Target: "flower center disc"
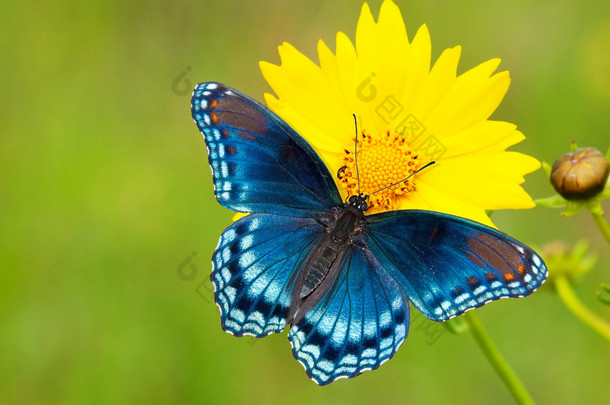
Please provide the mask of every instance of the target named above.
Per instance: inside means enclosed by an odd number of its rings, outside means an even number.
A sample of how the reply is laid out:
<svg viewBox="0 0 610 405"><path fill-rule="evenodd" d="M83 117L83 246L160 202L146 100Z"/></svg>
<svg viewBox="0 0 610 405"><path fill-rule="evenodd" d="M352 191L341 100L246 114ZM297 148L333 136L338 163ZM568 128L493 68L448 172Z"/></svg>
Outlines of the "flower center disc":
<svg viewBox="0 0 610 405"><path fill-rule="evenodd" d="M401 135L388 131L384 134L376 136L363 132L357 143L358 170L360 179L360 192L371 195L368 201L369 213L394 209L396 197L407 194L415 190L414 177L401 182L400 181L416 171L419 166L418 158ZM344 167L338 174L342 186L347 192L349 196L358 194L358 182L355 159L353 151L345 150L344 160ZM372 195L371 194L396 182L400 183Z"/></svg>

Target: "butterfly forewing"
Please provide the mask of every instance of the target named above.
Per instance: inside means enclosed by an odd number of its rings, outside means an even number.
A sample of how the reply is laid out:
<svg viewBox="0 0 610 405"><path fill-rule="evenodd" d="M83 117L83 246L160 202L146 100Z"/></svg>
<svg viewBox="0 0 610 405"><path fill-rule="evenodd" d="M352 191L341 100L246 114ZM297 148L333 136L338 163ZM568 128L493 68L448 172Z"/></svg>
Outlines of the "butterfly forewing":
<svg viewBox="0 0 610 405"><path fill-rule="evenodd" d="M547 270L541 258L531 249L502 232L469 220L435 212L415 210L405 210L382 213L367 217L366 242L375 256L400 285L416 308L431 320L443 321L461 314L469 309L481 306L488 302L502 298L526 296L537 290L547 277Z"/></svg>
<svg viewBox="0 0 610 405"><path fill-rule="evenodd" d="M223 206L239 212L259 212L306 217L342 205L341 199L336 186L326 167L314 151L294 130L268 109L250 97L220 83L210 82L197 85L193 93L191 108L193 118L205 139L214 180L215 196Z"/></svg>

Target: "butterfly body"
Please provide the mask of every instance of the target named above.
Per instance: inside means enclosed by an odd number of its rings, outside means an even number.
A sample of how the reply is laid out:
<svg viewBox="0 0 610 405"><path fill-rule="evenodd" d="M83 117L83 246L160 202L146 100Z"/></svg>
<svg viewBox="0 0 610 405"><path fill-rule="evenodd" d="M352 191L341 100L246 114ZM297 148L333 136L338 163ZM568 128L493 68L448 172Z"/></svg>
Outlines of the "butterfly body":
<svg viewBox="0 0 610 405"><path fill-rule="evenodd" d="M430 320L441 322L497 299L530 295L545 281L547 271L542 259L531 249L502 232L472 221L442 213L420 210L399 210L366 215L366 196L354 195L345 204L329 171L310 145L279 117L255 100L223 84L211 82L198 84L194 90L191 107L193 117L206 142L216 198L226 208L250 214L230 225L221 235L213 255L211 279L223 329L236 336L250 335L258 337L280 332L290 325L288 336L294 356L304 367L308 376L321 386L342 378L352 378L367 370L375 369L393 356L408 334L411 303Z"/></svg>
<svg viewBox="0 0 610 405"><path fill-rule="evenodd" d="M342 208L334 210L319 221L325 229L325 234L317 248L312 250L308 259L304 261L302 268L296 273L299 277L294 288L290 313L287 319L289 323L297 323L308 310L319 301L319 300L332 285L332 281L336 279L336 272L341 268L347 249L353 246L356 233L361 230L365 223L366 199L361 196L353 196Z"/></svg>

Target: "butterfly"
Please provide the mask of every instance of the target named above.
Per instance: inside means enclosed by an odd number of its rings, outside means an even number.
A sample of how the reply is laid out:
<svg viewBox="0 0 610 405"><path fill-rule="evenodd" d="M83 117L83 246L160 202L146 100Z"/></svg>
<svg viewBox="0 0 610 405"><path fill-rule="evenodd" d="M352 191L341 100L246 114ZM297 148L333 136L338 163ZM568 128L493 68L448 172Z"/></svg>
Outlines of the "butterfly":
<svg viewBox="0 0 610 405"><path fill-rule="evenodd" d="M205 138L216 198L223 207L248 214L225 229L212 256L214 299L220 310L222 329L236 336L250 335L260 337L281 332L290 324L288 335L294 357L304 366L307 375L318 384L325 385L341 378L351 378L378 367L393 356L408 334L410 318L410 303L430 320L441 322L500 298L521 297L531 294L546 280L547 272L544 262L533 250L502 232L470 220L437 212L418 210L399 210L367 215L367 195L353 195L344 203L328 169L309 144L278 116L257 101L221 83L207 82L195 86L191 105L192 117Z"/></svg>

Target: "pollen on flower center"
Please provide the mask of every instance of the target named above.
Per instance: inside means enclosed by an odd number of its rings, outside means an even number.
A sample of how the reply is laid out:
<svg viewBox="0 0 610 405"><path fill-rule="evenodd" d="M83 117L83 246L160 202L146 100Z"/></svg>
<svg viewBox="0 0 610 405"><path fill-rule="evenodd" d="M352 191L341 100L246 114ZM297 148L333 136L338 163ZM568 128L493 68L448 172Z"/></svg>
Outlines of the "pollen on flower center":
<svg viewBox="0 0 610 405"><path fill-rule="evenodd" d="M401 182L395 185L370 196L368 202L369 212L374 212L382 210L390 210L394 208L396 197L407 194L415 190L414 177L400 182L404 178L413 173L419 168L418 156L413 151L402 135L388 131L382 135L364 133L358 138L357 151L358 168L360 184L360 193L371 194L394 183ZM344 165L338 174L342 186L350 196L358 193L358 181L356 169L356 162L354 152L346 149L343 159Z"/></svg>

